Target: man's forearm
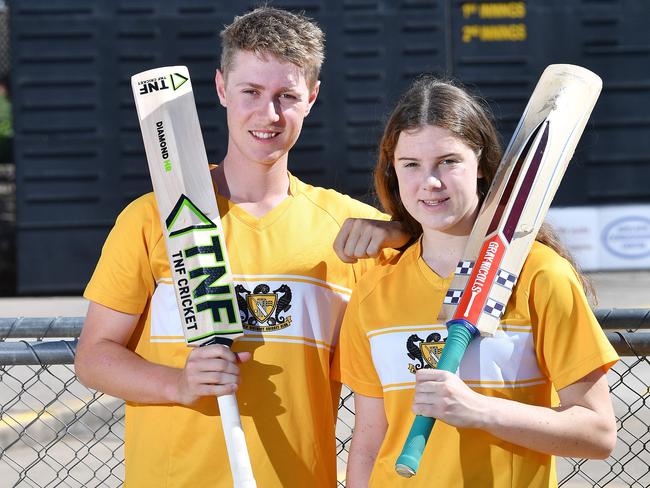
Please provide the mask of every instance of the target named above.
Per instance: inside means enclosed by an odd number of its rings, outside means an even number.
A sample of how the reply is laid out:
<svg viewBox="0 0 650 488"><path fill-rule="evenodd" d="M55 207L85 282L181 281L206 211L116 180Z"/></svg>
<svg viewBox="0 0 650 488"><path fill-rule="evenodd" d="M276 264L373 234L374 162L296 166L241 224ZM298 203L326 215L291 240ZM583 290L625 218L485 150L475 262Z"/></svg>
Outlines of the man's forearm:
<svg viewBox="0 0 650 488"><path fill-rule="evenodd" d="M78 351L75 363L77 375L82 383L89 387L125 400L139 403L160 404L178 402L176 397L178 380L182 370L149 362L123 346L107 340L95 343L91 348Z"/></svg>

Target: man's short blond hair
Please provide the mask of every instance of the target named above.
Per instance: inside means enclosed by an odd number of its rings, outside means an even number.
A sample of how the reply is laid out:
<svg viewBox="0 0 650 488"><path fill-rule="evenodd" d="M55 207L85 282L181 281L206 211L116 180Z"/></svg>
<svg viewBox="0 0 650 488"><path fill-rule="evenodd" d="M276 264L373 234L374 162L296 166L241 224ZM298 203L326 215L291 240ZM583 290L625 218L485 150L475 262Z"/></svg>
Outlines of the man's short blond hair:
<svg viewBox="0 0 650 488"><path fill-rule="evenodd" d="M324 34L314 21L304 15L268 7L260 7L244 15L235 17L234 21L221 32L222 45L221 64L221 70L226 78L233 65L236 52L240 50L252 52L258 55L272 55L280 60L290 62L303 69L309 87L313 88L319 76L321 66L324 60Z"/></svg>

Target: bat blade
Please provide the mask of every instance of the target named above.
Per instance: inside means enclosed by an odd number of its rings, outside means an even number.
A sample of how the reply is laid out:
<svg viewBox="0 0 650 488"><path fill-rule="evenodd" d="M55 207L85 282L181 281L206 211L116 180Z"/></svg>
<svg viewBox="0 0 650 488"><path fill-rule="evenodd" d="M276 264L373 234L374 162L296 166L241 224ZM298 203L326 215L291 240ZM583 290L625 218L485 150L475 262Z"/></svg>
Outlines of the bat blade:
<svg viewBox="0 0 650 488"><path fill-rule="evenodd" d="M468 296L465 290L481 289L480 299L472 302L472 323L483 336L494 335L518 275L547 212L602 88L602 82L598 76L586 69L571 65L550 65L543 73L528 103L501 161L499 168L470 235L462 261L465 265L453 279L439 317L443 321L466 318ZM485 267L491 264L489 255L481 252L484 243L497 237L501 240L499 248L501 254L497 269L490 266L497 275L495 279L485 281Z"/></svg>
<svg viewBox="0 0 650 488"><path fill-rule="evenodd" d="M469 237L468 243L446 296L438 318L447 324L449 332L446 344L437 367L455 373L470 341L477 335L490 336L495 333L519 274L601 91L602 81L597 75L581 67L570 65L550 65L542 74L508 146ZM403 450L396 463L396 470L401 476L410 477L416 474L424 448L435 421L431 418L416 416Z"/></svg>
<svg viewBox="0 0 650 488"><path fill-rule="evenodd" d="M148 70L130 78L169 261L184 337L189 347L218 343L229 346L243 331L229 264L223 231L196 108L189 72L183 65ZM251 487L255 486L235 395L218 396L220 411L235 487Z"/></svg>
<svg viewBox="0 0 650 488"><path fill-rule="evenodd" d="M232 281L218 208L216 202L188 71L183 65L146 71L132 77L132 85L152 181L160 216L171 268L184 334L188 344L199 346L223 338L232 340L243 332Z"/></svg>

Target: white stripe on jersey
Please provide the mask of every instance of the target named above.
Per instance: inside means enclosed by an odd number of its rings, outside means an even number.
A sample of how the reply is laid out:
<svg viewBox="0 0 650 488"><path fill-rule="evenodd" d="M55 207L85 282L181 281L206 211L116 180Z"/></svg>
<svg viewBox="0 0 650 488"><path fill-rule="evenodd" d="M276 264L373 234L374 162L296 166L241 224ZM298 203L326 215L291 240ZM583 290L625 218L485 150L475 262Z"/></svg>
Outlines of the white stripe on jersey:
<svg viewBox="0 0 650 488"><path fill-rule="evenodd" d="M428 324L424 325L396 326L370 331L366 333L369 338L378 335L393 332L405 331L410 332L415 332L422 331L429 332L435 331L440 333L440 331L445 331L443 337L447 337L446 330L447 330L445 325L437 324Z"/></svg>
<svg viewBox="0 0 650 488"><path fill-rule="evenodd" d="M332 350L332 345L321 342L299 337L287 337L289 336L278 337L274 334L267 334L263 336L257 336L251 332L245 331L245 335L236 339L237 341L248 342L262 342L269 343L267 342L289 343L306 345L330 351Z"/></svg>
<svg viewBox="0 0 650 488"><path fill-rule="evenodd" d="M480 337L473 340L467 349L457 373L469 386L488 388L508 388L532 386L549 382L542 374L537 363L531 326L506 326L499 327L494 337ZM415 377L412 371L428 364L417 356L410 357L407 344L412 335L411 346L419 347L420 343L425 342L430 333L438 333L443 341L447 336L447 329L441 325L429 326L402 326L373 330L367 334L370 343L372 359L384 391L415 388Z"/></svg>
<svg viewBox="0 0 650 488"><path fill-rule="evenodd" d="M351 295L352 291L351 289L338 285L316 278L298 275L233 275L233 280L239 282L248 282L252 281L257 282L279 281L292 282L302 282L316 284L330 288L335 291Z"/></svg>
<svg viewBox="0 0 650 488"><path fill-rule="evenodd" d="M288 285L291 290L291 307L281 315L286 319L291 318L290 325L277 330L244 330L244 336L238 339L243 341L298 343L329 350L336 344L341 321L350 296L348 289L320 280L307 277L283 275L261 275L259 276L239 276L234 285L242 284L251 294L257 285L272 283L271 290L277 289L282 284ZM160 279L153 295L151 305L151 342L184 342L184 339L172 283L170 279ZM265 322L254 324L263 327Z"/></svg>

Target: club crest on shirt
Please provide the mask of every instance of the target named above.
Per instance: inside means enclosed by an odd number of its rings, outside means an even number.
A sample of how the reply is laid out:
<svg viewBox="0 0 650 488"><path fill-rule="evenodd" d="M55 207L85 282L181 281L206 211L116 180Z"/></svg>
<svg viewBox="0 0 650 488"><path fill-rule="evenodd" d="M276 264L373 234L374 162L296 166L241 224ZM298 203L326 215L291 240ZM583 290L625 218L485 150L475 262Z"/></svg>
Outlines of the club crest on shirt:
<svg viewBox="0 0 650 488"><path fill-rule="evenodd" d="M272 291L270 287L266 284L259 284L254 288L252 293L242 285L238 284L235 288L242 321L243 328L252 331L262 332L279 330L288 327L292 321L292 317L285 314L291 307L292 292L289 286L285 284Z"/></svg>
<svg viewBox="0 0 650 488"><path fill-rule="evenodd" d="M411 359L418 362L416 364L408 363L408 370L414 374L417 370L425 368L434 368L436 367L445 344L439 333L435 332L428 335L425 341L416 334L410 335L406 342L407 356Z"/></svg>

